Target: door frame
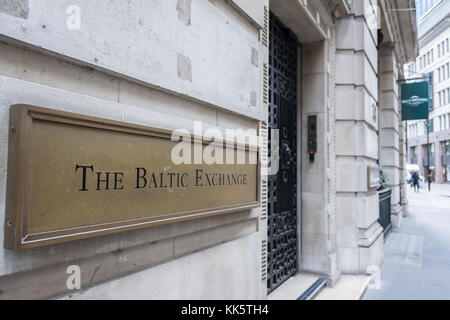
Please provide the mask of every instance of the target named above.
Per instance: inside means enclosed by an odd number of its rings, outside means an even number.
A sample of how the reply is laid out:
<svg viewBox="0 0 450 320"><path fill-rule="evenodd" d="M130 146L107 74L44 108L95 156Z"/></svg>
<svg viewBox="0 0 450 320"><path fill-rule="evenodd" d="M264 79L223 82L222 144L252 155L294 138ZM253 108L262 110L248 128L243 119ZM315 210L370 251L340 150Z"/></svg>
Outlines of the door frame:
<svg viewBox="0 0 450 320"><path fill-rule="evenodd" d="M296 176L297 184L297 195L296 193L297 201L296 209L297 211L297 274L301 272L301 268L302 244L302 237L301 239L302 231L302 157L303 153L302 146L303 146L302 141L302 128L303 130L302 121L302 79L302 47L300 43L298 43L297 54L297 104L296 108L297 116L297 161L297 178Z"/></svg>

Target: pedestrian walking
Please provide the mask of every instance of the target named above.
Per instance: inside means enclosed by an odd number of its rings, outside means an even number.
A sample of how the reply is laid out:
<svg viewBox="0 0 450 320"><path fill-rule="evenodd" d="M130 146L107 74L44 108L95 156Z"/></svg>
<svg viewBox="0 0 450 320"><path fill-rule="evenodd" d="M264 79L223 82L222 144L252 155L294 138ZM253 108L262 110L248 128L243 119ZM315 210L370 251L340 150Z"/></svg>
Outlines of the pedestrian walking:
<svg viewBox="0 0 450 320"><path fill-rule="evenodd" d="M418 173L416 172L418 171L414 171L411 178L413 183L414 189L415 192L419 192L419 180L420 178Z"/></svg>

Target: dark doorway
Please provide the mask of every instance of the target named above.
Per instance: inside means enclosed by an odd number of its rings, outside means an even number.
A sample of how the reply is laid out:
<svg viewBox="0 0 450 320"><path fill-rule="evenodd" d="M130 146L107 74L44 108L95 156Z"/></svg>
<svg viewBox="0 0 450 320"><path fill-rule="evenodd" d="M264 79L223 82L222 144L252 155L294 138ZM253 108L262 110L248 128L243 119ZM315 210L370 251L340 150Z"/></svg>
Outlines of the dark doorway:
<svg viewBox="0 0 450 320"><path fill-rule="evenodd" d="M297 78L299 45L295 37L272 13L270 17L269 78L269 129L273 129L278 129L279 147L279 168L278 173L268 177L268 292L272 291L297 272L297 194L297 101L298 87ZM276 138L269 131L269 160L275 150L271 150L271 141Z"/></svg>

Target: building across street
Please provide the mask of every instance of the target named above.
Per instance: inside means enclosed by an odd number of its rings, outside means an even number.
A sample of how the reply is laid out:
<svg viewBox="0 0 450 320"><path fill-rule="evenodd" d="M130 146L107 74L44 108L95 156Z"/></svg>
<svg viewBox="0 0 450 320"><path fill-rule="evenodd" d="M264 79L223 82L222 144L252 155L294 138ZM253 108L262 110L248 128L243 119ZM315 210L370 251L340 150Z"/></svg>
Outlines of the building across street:
<svg viewBox="0 0 450 320"><path fill-rule="evenodd" d="M418 25L418 34L419 54L416 61L407 64L406 69L407 78L415 78L423 76L431 80L433 89L432 94L432 103L430 110L428 130L429 136L427 141L427 127L426 120L407 121L408 139L408 159L409 163L418 165L421 173L426 178L430 169L431 181L439 183L445 183L450 182L450 43L450 1L433 0L433 1L421 0L416 1Z"/></svg>

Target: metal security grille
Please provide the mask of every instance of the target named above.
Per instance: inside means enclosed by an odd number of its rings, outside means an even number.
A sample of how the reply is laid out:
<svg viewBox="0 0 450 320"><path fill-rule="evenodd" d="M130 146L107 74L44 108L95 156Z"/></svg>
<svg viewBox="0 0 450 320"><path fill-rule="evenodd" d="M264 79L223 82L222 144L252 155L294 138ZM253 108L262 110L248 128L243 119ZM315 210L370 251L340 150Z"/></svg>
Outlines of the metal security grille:
<svg viewBox="0 0 450 320"><path fill-rule="evenodd" d="M378 221L383 228L384 232L384 239L388 236L391 231L392 227L391 218L391 199L392 191L391 189L387 189L380 192L379 193L379 211L380 217Z"/></svg>
<svg viewBox="0 0 450 320"><path fill-rule="evenodd" d="M297 189L296 170L297 153L296 146L296 138L297 134L296 121L297 91L297 56L298 44L294 36L271 13L270 17L269 74L269 129L279 129L279 170L276 175L268 176L268 239L267 243L268 255L268 274L267 278L268 292L271 292L297 271L297 230L296 193ZM269 148L268 152L269 160L275 150L271 150L271 130L269 130Z"/></svg>

